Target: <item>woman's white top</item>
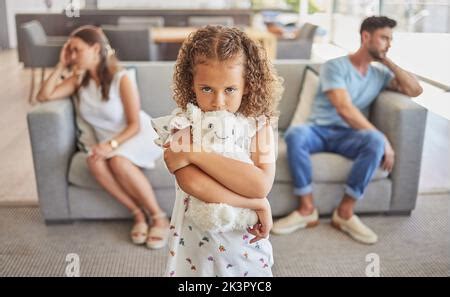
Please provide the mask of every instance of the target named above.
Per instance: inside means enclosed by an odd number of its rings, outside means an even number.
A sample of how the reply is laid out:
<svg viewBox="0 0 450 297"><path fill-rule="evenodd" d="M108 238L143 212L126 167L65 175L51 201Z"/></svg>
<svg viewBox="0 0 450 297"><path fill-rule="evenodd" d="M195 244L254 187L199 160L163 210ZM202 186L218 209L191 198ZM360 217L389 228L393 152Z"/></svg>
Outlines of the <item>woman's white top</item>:
<svg viewBox="0 0 450 297"><path fill-rule="evenodd" d="M111 83L108 101L102 100L101 89L92 78L86 86L79 89L79 109L81 117L92 126L99 142L106 142L114 138L122 132L127 127L127 120L122 100L120 94L120 82L123 75L127 75L127 70L123 70L116 73ZM119 147L112 152L108 158L115 156L121 156L126 158L139 167L148 168L154 168L156 159L162 155L162 149L153 142L158 136L151 126L151 117L141 109L140 114L140 129L138 133L119 145Z"/></svg>

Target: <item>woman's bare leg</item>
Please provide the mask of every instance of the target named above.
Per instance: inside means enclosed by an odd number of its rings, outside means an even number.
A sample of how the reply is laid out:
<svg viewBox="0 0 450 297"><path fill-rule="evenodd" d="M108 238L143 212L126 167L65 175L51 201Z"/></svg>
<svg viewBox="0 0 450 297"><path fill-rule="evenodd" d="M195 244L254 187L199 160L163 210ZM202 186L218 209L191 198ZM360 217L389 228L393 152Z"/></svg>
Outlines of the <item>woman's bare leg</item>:
<svg viewBox="0 0 450 297"><path fill-rule="evenodd" d="M153 215L159 214L163 212L158 203L151 185L147 178L139 168L130 161L124 157L118 156L109 159L109 165L113 173L115 178L126 192L127 192L139 201L141 205ZM163 227L168 226L169 222L166 217L160 217L153 220L153 225Z"/></svg>
<svg viewBox="0 0 450 297"><path fill-rule="evenodd" d="M141 212L137 212L139 206L127 192L125 191L114 177L112 172L106 160L100 160L94 161L93 157L88 157L87 161L89 169L98 182L102 187L122 204L130 210L133 214L136 222L145 222L146 220L145 215Z"/></svg>

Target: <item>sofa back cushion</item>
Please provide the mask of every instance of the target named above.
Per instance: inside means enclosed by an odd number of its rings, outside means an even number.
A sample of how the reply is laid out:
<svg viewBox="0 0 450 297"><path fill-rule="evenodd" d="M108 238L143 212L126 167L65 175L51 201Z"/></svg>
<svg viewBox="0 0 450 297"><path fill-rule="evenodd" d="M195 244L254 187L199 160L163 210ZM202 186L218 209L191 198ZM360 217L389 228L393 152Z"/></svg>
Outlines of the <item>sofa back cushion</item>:
<svg viewBox="0 0 450 297"><path fill-rule="evenodd" d="M176 106L173 96L172 82L173 78L174 62L131 62L122 64L126 65L134 65L137 69L137 78L141 100L141 108L153 117L157 117L169 114ZM300 60L280 61L274 61L274 65L278 73L283 79L284 93L278 107L280 114L278 128L283 131L288 128L298 105L300 89L302 82L302 78L307 65L317 70L319 65L306 60Z"/></svg>
<svg viewBox="0 0 450 297"><path fill-rule="evenodd" d="M173 78L174 64L173 62L134 62L132 63L124 63L125 66L132 65L136 67L137 71L137 78L138 86L141 102L141 108L152 117L157 117L170 114L171 111L177 107L173 99L172 82Z"/></svg>

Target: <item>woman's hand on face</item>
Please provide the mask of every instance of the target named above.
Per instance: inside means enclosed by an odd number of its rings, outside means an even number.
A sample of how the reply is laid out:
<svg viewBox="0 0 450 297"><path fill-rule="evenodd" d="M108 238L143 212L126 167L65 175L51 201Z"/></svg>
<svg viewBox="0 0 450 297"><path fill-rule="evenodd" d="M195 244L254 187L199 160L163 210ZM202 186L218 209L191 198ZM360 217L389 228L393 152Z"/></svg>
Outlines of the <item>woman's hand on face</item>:
<svg viewBox="0 0 450 297"><path fill-rule="evenodd" d="M66 41L62 48L60 53L59 62L62 66L67 67L71 64L70 45L70 39L67 41Z"/></svg>
<svg viewBox="0 0 450 297"><path fill-rule="evenodd" d="M256 210L259 220L259 222L253 226L247 229L249 233L255 236L254 238L250 240L250 243L253 243L268 237L273 225L273 221L272 217L271 208L267 198L263 198L265 199L261 199L262 206L260 210Z"/></svg>
<svg viewBox="0 0 450 297"><path fill-rule="evenodd" d="M91 152L92 150L92 154L91 156L94 160L95 161L106 159L113 149L112 148L108 143L99 143L92 147Z"/></svg>

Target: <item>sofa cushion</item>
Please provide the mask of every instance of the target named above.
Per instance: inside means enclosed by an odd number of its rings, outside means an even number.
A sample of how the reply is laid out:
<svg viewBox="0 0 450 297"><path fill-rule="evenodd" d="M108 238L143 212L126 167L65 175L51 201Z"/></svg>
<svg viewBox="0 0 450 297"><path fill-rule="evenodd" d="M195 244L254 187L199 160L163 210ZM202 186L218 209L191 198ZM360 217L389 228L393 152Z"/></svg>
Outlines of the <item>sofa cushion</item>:
<svg viewBox="0 0 450 297"><path fill-rule="evenodd" d="M70 183L77 186L85 188L96 189L102 189L95 179L91 174L88 168L86 159L88 154L81 152L76 152L72 158L69 170L69 174L68 178ZM151 169L144 169L143 171L146 176L149 180L153 188L163 188L174 187L175 181L174 177L168 171L162 157L161 157L155 161L155 168Z"/></svg>
<svg viewBox="0 0 450 297"><path fill-rule="evenodd" d="M364 197L355 204L355 213L369 213L386 212L390 210L392 187L392 180L388 179L383 179L370 182L365 190ZM318 210L320 215L330 215L339 204L344 194L344 186L339 183L313 183L312 187L315 199L314 203ZM292 184L286 183L275 183L268 197L271 207L273 217L285 216L290 213L299 206L299 199L294 199Z"/></svg>
<svg viewBox="0 0 450 297"><path fill-rule="evenodd" d="M172 88L173 80L174 62L170 61L162 61L160 62L135 62L123 63L124 66L131 65L135 66L137 69L137 79L140 97L141 99L141 108L152 117L158 117L170 114L177 106L173 98L173 93Z"/></svg>
<svg viewBox="0 0 450 297"><path fill-rule="evenodd" d="M326 183L345 183L346 180L351 168L353 161L337 154L331 153L317 153L312 155L311 159L312 165L312 178L313 182ZM278 138L278 155L276 163L276 171L275 182L284 182L288 183L292 182L287 156L287 146L281 134ZM378 168L372 180L379 180L387 177L388 173Z"/></svg>
<svg viewBox="0 0 450 297"><path fill-rule="evenodd" d="M312 105L318 90L320 82L318 72L310 67L306 67L304 72L300 91L299 95L299 99L296 110L289 126L294 126L300 124L302 124L306 122L310 113Z"/></svg>

